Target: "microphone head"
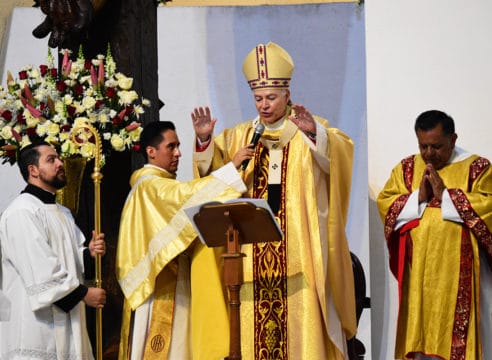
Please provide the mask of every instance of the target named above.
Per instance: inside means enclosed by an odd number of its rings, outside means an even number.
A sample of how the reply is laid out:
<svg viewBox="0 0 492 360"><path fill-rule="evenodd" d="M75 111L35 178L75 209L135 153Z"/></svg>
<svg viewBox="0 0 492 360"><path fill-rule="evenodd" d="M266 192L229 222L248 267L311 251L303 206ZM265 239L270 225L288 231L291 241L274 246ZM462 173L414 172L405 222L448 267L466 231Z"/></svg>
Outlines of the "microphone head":
<svg viewBox="0 0 492 360"><path fill-rule="evenodd" d="M258 123L255 128L255 133L256 133L260 135L262 135L265 129L265 126L263 124L259 123Z"/></svg>

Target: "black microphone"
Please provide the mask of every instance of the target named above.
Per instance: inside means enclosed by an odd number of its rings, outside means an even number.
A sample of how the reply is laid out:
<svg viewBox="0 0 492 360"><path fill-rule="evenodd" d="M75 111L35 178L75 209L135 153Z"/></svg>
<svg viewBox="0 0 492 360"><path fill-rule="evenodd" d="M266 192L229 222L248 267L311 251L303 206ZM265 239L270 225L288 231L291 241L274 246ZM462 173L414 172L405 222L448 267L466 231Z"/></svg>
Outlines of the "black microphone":
<svg viewBox="0 0 492 360"><path fill-rule="evenodd" d="M260 123L259 122L255 128L253 136L250 143L251 144L253 145L253 148L257 146L259 140L264 131L265 128L263 124ZM242 163L242 168L243 172L247 167L249 162L249 159L245 159Z"/></svg>

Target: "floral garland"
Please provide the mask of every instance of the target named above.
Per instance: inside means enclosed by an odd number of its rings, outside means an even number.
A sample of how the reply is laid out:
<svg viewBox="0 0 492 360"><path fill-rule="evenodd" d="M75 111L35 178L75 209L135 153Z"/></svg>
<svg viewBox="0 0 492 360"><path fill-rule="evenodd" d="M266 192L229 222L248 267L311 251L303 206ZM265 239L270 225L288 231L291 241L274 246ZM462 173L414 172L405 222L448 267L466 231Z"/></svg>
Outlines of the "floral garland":
<svg viewBox="0 0 492 360"><path fill-rule="evenodd" d="M0 159L13 165L17 160L18 150L34 141L43 140L53 145L62 158L73 157L84 157L90 159L94 156L95 141L92 134L78 132L76 136L72 137L72 129L83 123L92 125L99 133L101 137L103 164L105 158L112 151L139 150L139 139L142 128L138 120L150 103L147 99L142 98L132 89L133 79L116 71L116 65L109 50L106 56L100 55L91 60L84 59L81 49L75 62L69 59L70 50L62 50L63 59L60 74L54 66L52 52L49 48L47 62L37 68L30 65L21 69L18 79L14 79L9 71L7 78L7 88L0 87Z"/></svg>

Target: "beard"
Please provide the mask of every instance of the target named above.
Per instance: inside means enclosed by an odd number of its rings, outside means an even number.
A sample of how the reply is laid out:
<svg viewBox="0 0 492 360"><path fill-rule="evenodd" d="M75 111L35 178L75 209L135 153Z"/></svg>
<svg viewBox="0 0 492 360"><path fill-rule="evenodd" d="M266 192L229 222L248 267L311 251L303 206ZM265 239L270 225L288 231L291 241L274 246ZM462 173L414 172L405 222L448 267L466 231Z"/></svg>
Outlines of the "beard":
<svg viewBox="0 0 492 360"><path fill-rule="evenodd" d="M58 190L59 189L63 188L66 184L67 183L65 174L64 170L61 170L57 172L57 173L54 177L48 178L41 175L40 179L45 183Z"/></svg>

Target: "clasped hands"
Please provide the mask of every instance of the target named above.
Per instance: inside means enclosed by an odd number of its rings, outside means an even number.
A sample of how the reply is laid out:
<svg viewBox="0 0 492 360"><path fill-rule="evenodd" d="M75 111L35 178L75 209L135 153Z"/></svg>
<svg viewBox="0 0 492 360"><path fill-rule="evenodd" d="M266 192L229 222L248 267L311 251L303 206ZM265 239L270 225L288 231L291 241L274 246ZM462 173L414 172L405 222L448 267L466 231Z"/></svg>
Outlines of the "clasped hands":
<svg viewBox="0 0 492 360"><path fill-rule="evenodd" d="M420 183L419 194L419 203L426 201L428 202L434 197L441 202L442 199L442 194L445 188L446 188L442 179L439 175L437 171L432 164L426 164L423 176Z"/></svg>

